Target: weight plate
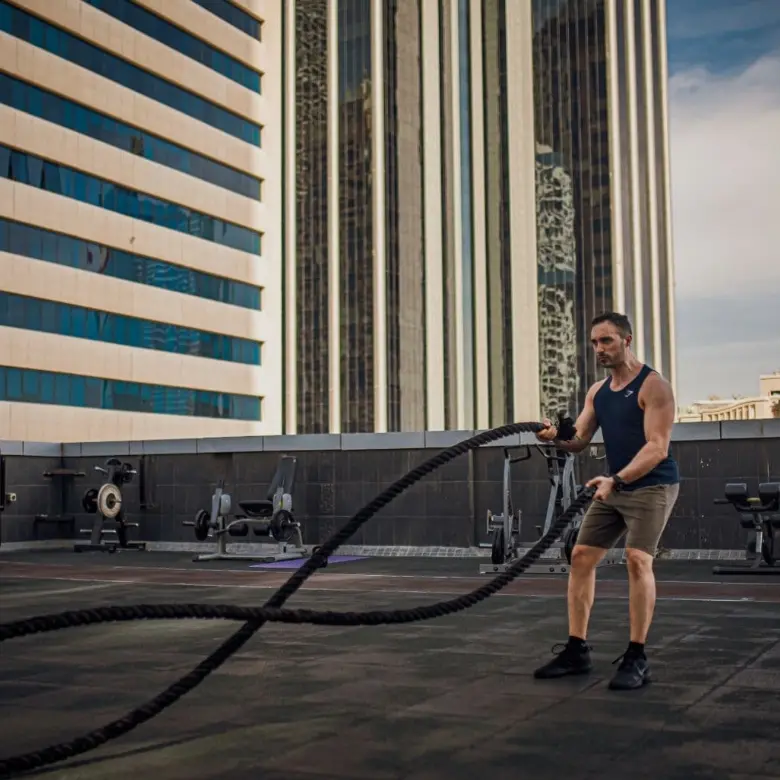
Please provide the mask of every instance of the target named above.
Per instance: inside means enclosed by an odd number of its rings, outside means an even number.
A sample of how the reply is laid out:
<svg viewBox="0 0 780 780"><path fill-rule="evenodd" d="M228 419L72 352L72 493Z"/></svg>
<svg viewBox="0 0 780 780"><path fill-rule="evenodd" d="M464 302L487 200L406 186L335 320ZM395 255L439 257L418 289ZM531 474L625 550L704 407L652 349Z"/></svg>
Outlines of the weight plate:
<svg viewBox="0 0 780 780"><path fill-rule="evenodd" d="M494 532L491 553L491 562L494 564L503 564L505 561L505 536L503 527L499 527Z"/></svg>
<svg viewBox="0 0 780 780"><path fill-rule="evenodd" d="M206 540L208 538L210 517L210 513L203 509L201 509L196 513L195 520L195 527L194 525L196 539L201 542Z"/></svg>
<svg viewBox="0 0 780 780"><path fill-rule="evenodd" d="M566 531L564 541L564 552L567 562L571 564L574 546L576 545L578 536L579 528L570 528Z"/></svg>
<svg viewBox="0 0 780 780"><path fill-rule="evenodd" d="M294 538L296 528L293 516L286 510L280 510L271 518L270 529L270 534L277 542L286 543L290 542Z"/></svg>
<svg viewBox="0 0 780 780"><path fill-rule="evenodd" d="M121 491L113 483L105 483L99 490L97 496L97 509L106 519L113 519L117 517L121 511L122 503Z"/></svg>
<svg viewBox="0 0 780 780"><path fill-rule="evenodd" d="M92 514L97 512L97 502L98 490L94 488L89 488L84 494L82 500L82 507L86 513Z"/></svg>

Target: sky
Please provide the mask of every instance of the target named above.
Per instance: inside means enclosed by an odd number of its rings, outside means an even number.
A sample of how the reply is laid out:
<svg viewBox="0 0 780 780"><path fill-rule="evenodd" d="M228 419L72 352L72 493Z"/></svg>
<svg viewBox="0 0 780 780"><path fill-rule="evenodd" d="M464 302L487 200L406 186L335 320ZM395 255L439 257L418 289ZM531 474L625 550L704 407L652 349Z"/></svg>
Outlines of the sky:
<svg viewBox="0 0 780 780"><path fill-rule="evenodd" d="M669 68L669 118L673 231L676 285L678 406L711 396L757 395L759 374L780 370L780 0L666 0Z"/></svg>

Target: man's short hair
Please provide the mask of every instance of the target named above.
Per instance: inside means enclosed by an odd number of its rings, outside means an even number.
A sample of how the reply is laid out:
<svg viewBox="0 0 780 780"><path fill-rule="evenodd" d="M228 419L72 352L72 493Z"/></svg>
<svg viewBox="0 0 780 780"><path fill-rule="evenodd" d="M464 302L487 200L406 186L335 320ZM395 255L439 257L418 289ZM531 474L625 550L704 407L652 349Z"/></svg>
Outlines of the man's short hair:
<svg viewBox="0 0 780 780"><path fill-rule="evenodd" d="M615 312L605 312L594 317L591 323L591 327L599 324L603 322L609 322L615 326L624 338L632 334L632 326L627 316L621 313Z"/></svg>

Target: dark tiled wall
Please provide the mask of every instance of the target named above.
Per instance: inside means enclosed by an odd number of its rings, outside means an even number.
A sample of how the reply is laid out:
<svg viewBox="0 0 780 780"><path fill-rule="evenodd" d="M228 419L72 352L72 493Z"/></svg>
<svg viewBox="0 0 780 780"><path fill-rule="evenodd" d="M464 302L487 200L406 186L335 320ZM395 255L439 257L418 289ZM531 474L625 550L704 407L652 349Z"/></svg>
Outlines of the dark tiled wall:
<svg viewBox="0 0 780 780"><path fill-rule="evenodd" d="M485 523L487 509L501 510L502 447L486 447L456 459L424 479L378 513L352 538L354 544L468 546L487 539ZM142 509L139 476L124 491L129 519L140 522L140 537L152 541L193 541L192 529L180 525L200 508L208 509L213 488L221 478L234 499L264 497L281 452L240 452L232 453L128 456L122 458L145 472L145 505ZM679 500L662 543L671 548L738 549L745 544L735 511L712 503L728 481L745 481L753 491L761 481L780 481L780 438L674 442L673 453L679 462L683 478ZM405 473L437 453L434 449L413 450L321 451L289 452L298 456L298 471L294 495L295 507L304 524L304 537L307 544L323 541L372 498ZM17 492L18 502L7 509L2 521L2 542L35 540L34 515L42 512L75 514L76 528L89 526L93 518L81 511L81 496L88 487L97 487L101 481L93 466L104 464L105 457L62 458L8 456L8 490ZM542 523L549 493L544 459L535 452L530 460L513 467L514 504L523 510L524 540L536 538L535 526ZM43 472L58 466L86 471L87 476L73 480L62 505L57 482L43 477ZM583 454L577 461L580 482L603 471L604 462ZM61 538L70 536L63 526L38 525L38 538Z"/></svg>
<svg viewBox="0 0 780 780"><path fill-rule="evenodd" d="M62 486L57 478L43 477L44 473L61 466L60 457L6 456L6 491L16 493L17 501L8 505L0 518L2 524L0 541L4 543L19 542L42 539L73 538L69 527L57 523L35 523L35 515L42 514L54 515L60 513L63 501Z"/></svg>

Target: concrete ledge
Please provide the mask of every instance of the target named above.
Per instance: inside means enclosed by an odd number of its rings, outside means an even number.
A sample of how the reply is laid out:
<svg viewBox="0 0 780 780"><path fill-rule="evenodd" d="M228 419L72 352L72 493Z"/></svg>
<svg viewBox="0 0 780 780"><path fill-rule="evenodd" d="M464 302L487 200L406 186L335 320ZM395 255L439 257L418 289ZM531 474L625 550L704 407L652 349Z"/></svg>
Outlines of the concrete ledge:
<svg viewBox="0 0 780 780"><path fill-rule="evenodd" d="M265 451L281 452L286 451L337 451L342 449L341 436L337 434L306 434L297 436L291 435L263 437L263 447Z"/></svg>
<svg viewBox="0 0 780 780"><path fill-rule="evenodd" d="M472 430L466 431L428 431L424 432L424 447L434 449L445 449L453 446L472 437L476 432Z"/></svg>
<svg viewBox="0 0 780 780"><path fill-rule="evenodd" d="M717 440L722 439L720 422L698 422L696 423L678 423L674 425L672 437L672 442L681 441Z"/></svg>
<svg viewBox="0 0 780 780"><path fill-rule="evenodd" d="M421 449L425 448L425 432L394 432L381 434L363 433L341 434L341 450L379 450L390 449L394 450Z"/></svg>
<svg viewBox="0 0 780 780"><path fill-rule="evenodd" d="M407 432L294 435L240 437L212 437L200 439L68 443L24 442L0 440L0 449L5 455L54 456L74 457L85 456L121 457L149 454L179 454L281 451L340 451L418 449L445 449L484 431L467 430ZM731 439L780 438L780 419L752 420L674 424L672 443L690 441L713 441ZM504 437L482 446L489 447L514 447L536 443L535 435L529 433ZM593 439L593 444L603 444L602 432L598 430Z"/></svg>
<svg viewBox="0 0 780 780"><path fill-rule="evenodd" d="M722 439L740 439L763 438L780 438L780 418L775 418L771 419L750 420L734 421L724 421L720 423Z"/></svg>
<svg viewBox="0 0 780 780"><path fill-rule="evenodd" d="M7 456L48 457L56 457L58 458L62 456L62 444L49 442L24 442L5 440L0 440L0 453Z"/></svg>
<svg viewBox="0 0 780 780"><path fill-rule="evenodd" d="M0 440L0 454L7 456L22 456L24 453L24 443L20 441Z"/></svg>
<svg viewBox="0 0 780 780"><path fill-rule="evenodd" d="M264 438L259 436L251 436L249 437L219 437L196 440L196 450L198 454L208 454L230 452L260 452L264 450Z"/></svg>
<svg viewBox="0 0 780 780"><path fill-rule="evenodd" d="M157 441L143 441L141 451L133 454L150 455L175 454L197 454L197 448L198 442L204 440L190 439L183 439L179 440Z"/></svg>
<svg viewBox="0 0 780 780"><path fill-rule="evenodd" d="M128 441L118 442L85 442L80 445L81 449L80 455L83 457L129 457L131 454L131 442Z"/></svg>

